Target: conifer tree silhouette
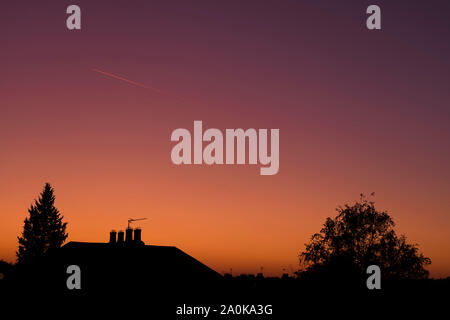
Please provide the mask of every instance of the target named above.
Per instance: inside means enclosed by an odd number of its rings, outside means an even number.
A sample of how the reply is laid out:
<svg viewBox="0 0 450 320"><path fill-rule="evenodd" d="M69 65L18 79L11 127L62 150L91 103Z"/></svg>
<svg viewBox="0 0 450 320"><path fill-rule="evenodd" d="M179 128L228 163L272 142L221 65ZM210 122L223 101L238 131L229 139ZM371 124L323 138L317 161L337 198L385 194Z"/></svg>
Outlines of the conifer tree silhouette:
<svg viewBox="0 0 450 320"><path fill-rule="evenodd" d="M18 263L24 263L32 261L36 258L44 256L50 248L56 248L61 247L68 235L66 232L67 223L62 221L63 217L54 205L55 200L54 191L50 184L46 183L43 191L40 195L39 199L34 201L34 204L28 209L29 215L25 220L22 236L18 237L19 247L16 253L18 259Z"/></svg>

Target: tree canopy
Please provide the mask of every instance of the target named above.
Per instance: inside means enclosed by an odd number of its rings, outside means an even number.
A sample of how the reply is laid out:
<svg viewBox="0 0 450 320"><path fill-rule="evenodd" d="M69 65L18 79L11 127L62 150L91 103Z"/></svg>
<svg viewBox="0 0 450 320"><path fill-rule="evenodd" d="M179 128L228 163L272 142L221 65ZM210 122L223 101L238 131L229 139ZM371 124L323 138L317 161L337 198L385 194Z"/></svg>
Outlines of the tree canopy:
<svg viewBox="0 0 450 320"><path fill-rule="evenodd" d="M62 221L63 217L54 204L55 200L54 191L50 184L46 182L44 189L40 195L39 199L34 201L34 204L28 209L29 215L25 220L22 235L18 237L19 247L16 253L18 259L18 263L22 263L34 260L34 259L45 255L49 249L61 247L67 237L66 229L67 223Z"/></svg>
<svg viewBox="0 0 450 320"><path fill-rule="evenodd" d="M428 277L428 271L424 268L432 262L420 252L417 245L407 243L405 235L397 236L394 229L395 223L387 212L376 210L374 203L361 194L361 199L352 205L346 204L337 208L338 215L334 218L327 218L320 232L312 236L304 251L300 253L300 263L305 267L304 272L314 272L314 270L323 270L328 266L344 261L363 274L368 266L374 264L380 266L384 279L420 279Z"/></svg>

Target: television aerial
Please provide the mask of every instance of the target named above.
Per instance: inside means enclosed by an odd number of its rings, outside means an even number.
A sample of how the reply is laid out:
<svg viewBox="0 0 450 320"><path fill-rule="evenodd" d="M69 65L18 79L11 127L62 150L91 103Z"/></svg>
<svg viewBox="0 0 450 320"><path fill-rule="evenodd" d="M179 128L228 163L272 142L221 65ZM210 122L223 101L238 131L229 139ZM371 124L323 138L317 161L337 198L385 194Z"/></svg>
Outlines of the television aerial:
<svg viewBox="0 0 450 320"><path fill-rule="evenodd" d="M130 223L134 222L135 221L147 220L147 218L135 218L137 219L133 218L129 218L128 221L127 229L131 228L130 227Z"/></svg>

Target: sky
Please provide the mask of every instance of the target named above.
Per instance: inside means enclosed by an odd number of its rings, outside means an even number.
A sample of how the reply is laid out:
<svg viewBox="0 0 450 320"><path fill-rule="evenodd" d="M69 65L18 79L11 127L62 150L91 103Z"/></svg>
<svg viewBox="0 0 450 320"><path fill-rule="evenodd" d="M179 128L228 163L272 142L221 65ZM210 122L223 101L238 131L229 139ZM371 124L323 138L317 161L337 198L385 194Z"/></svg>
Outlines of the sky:
<svg viewBox="0 0 450 320"><path fill-rule="evenodd" d="M313 233L318 232L327 217L336 216L335 207L358 200L360 193L375 193L376 208L387 211L395 220L397 233L404 234L433 262L429 269L433 277L450 277L450 127L450 59L450 3L446 1L375 1L382 9L382 30L369 31L365 25L366 7L374 1L227 1L76 1L82 12L82 30L67 30L65 9L72 1L44 1L3 2L0 7L0 222L0 259L14 262L17 243L28 209L48 181L55 188L56 204L68 223L69 241L107 242L110 229L125 229L128 218L149 218L134 225L142 227L145 244L176 246L219 272L256 273L263 269L266 275L276 275L298 269L298 256ZM260 176L259 165L174 165L171 160L171 132L179 127L193 130L193 120L203 120L203 128L280 128L280 169L277 175Z"/></svg>

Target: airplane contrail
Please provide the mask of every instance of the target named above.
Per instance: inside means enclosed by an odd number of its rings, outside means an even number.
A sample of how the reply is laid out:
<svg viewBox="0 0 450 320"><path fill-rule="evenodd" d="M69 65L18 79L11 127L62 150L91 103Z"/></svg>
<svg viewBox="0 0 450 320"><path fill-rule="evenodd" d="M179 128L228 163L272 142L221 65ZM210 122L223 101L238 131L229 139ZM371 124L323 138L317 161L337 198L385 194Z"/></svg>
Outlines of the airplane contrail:
<svg viewBox="0 0 450 320"><path fill-rule="evenodd" d="M154 91L159 93L163 93L159 89L147 86L143 84L127 79L101 70L93 68L92 71L108 76L116 79L121 80L126 82L137 86L140 87L153 90Z"/></svg>

